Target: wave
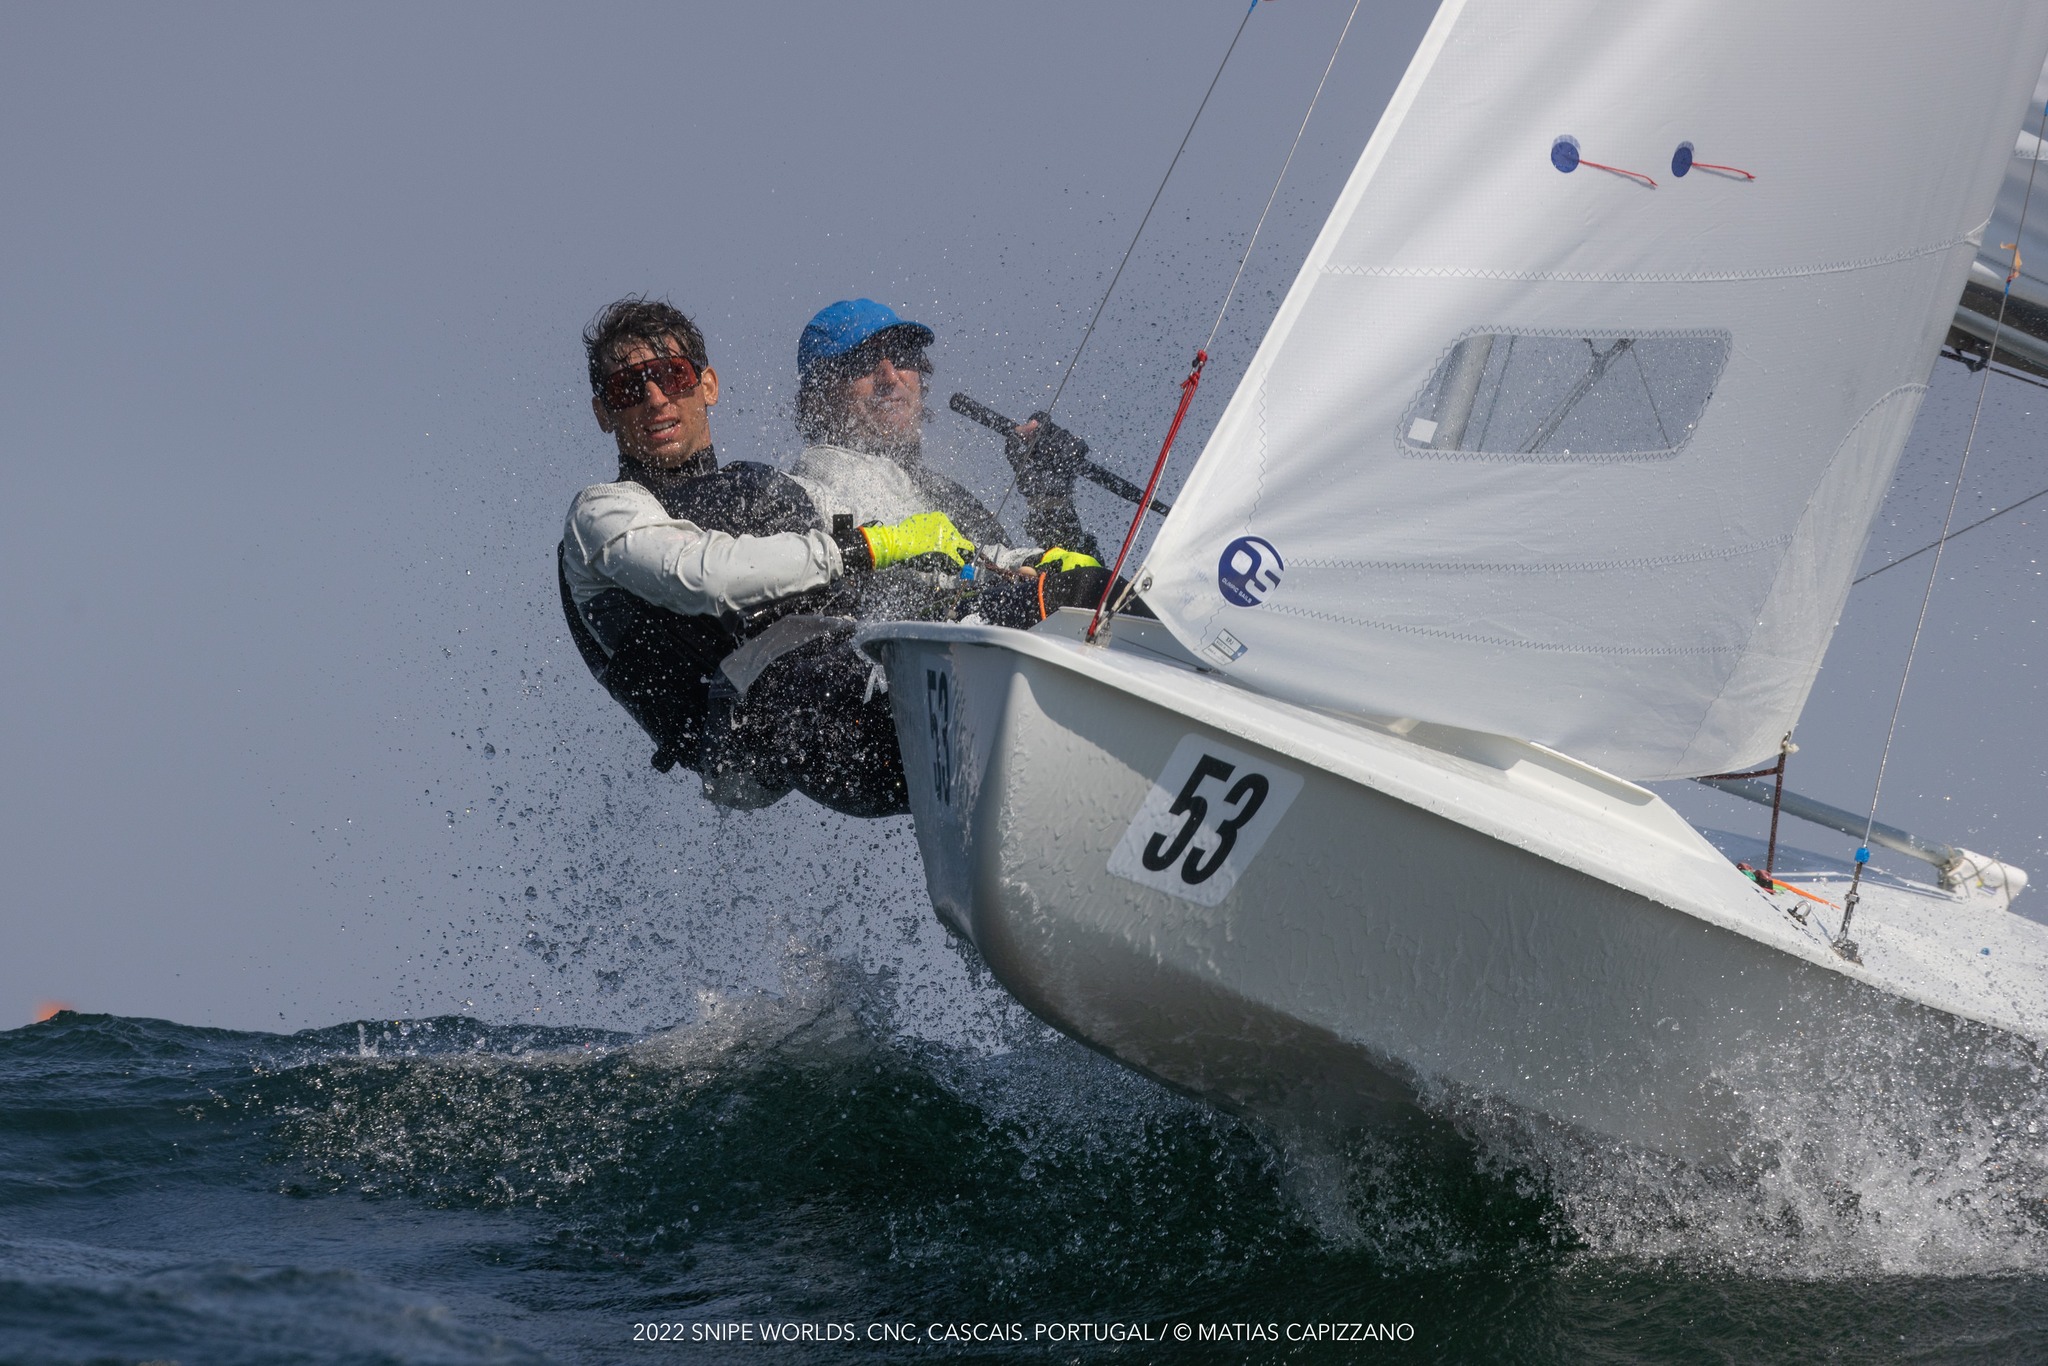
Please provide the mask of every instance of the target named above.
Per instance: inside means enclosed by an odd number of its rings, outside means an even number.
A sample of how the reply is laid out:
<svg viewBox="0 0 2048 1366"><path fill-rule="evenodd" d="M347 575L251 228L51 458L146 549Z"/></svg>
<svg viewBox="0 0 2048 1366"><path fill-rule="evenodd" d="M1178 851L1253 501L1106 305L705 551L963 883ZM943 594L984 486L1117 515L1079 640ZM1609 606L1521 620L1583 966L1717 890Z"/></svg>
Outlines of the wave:
<svg viewBox="0 0 2048 1366"><path fill-rule="evenodd" d="M516 1207L550 1214L552 1257L651 1267L689 1259L706 1296L740 1292L763 1252L800 1266L819 1295L865 1298L881 1267L899 1303L956 1305L964 1285L986 1306L1157 1292L1161 1283L1218 1282L1316 1252L1317 1238L1286 1193L1284 1161L1251 1130L1046 1034L999 1052L969 1051L903 1037L888 1029L864 981L833 972L798 993L706 997L692 1023L640 1038L580 1039L493 1051L488 1033L443 1022L394 1042L368 1032L359 1048L267 1074L258 1090L290 1188L306 1193L345 1191L473 1208Z"/></svg>
<svg viewBox="0 0 2048 1366"><path fill-rule="evenodd" d="M206 1030L157 1021L66 1014L0 1038L0 1211L40 1211L287 1199L415 1239L442 1238L454 1263L487 1246L491 1275L586 1286L562 1305L658 1304L669 1315L867 1308L921 1316L1209 1312L1271 1317L1275 1301L1375 1307L1420 1294L1446 1312L1473 1286L1533 1286L1581 1314L1611 1286L1734 1284L1755 1317L1833 1294L1864 1306L1887 1277L1974 1298L2005 1277L2031 1305L2048 1250L2039 1076L2030 1060L1983 1051L1956 1070L1954 1040L1863 1039L1865 1050L1916 1049L1984 1102L1971 1122L1910 1087L1858 1098L1858 1066L1803 1092L1767 1077L1730 1078L1754 1099L1774 1084L1748 1167L1714 1173L1599 1145L1463 1098L1440 1096L1405 1123L1352 1134L1274 1133L1175 1095L982 998L946 1007L981 1012L978 1029L901 1028L902 982L805 952L793 956L779 990L702 991L676 1026L647 1034L481 1022L467 1017L355 1022L289 1035ZM214 1303L361 1299L385 1319L419 1314L431 1300L382 1282L276 1281L283 1268L113 1251L46 1230L0 1242L0 1322L111 1296ZM2010 1085L1992 1089L1983 1071L2003 1066Z"/></svg>

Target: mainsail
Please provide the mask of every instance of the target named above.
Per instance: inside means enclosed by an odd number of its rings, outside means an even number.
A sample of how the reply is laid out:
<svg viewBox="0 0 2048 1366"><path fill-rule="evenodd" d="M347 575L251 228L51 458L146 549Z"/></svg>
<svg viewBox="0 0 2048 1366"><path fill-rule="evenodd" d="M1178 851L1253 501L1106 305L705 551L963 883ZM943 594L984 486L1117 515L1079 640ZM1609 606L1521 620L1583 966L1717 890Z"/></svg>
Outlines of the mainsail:
<svg viewBox="0 0 2048 1366"><path fill-rule="evenodd" d="M2048 47L2048 7L2035 0L1864 0L1788 5L1773 0L1446 0L1138 576L1146 600L1190 649L1259 692L1351 713L1424 719L1536 740L1635 779L1722 772L1770 756L1799 716L1971 266Z"/></svg>

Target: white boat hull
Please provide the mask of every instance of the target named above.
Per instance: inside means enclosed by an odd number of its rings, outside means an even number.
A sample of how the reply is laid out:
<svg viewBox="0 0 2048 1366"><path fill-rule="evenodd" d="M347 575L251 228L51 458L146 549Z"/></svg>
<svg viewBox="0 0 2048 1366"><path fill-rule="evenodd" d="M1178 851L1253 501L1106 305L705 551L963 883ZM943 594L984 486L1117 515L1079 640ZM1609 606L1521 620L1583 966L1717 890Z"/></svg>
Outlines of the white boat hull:
<svg viewBox="0 0 2048 1366"><path fill-rule="evenodd" d="M1963 897L1871 883L1855 926L1865 963L1849 964L1827 946L1833 911L1798 922L1650 792L1535 746L1447 728L1339 719L1272 701L1144 651L977 626L893 623L861 637L888 671L931 896L939 917L972 942L1000 981L1041 1019L1135 1068L1228 1107L1285 1122L1345 1125L1424 1099L1494 1102L1697 1162L1734 1162L1753 1135L1757 1097L1829 1072L1853 1041L1933 1029L1973 1049L2047 1037L2048 931ZM1212 809L1178 850L1160 806L1198 752L1235 776L1198 786ZM1276 810L1257 848L1222 858L1218 828L1249 805L1254 771ZM1174 878L1217 865L1233 886L1175 886ZM1951 1049L1923 1082L1938 1088L1955 1067ZM1185 856L1159 873L1137 854Z"/></svg>

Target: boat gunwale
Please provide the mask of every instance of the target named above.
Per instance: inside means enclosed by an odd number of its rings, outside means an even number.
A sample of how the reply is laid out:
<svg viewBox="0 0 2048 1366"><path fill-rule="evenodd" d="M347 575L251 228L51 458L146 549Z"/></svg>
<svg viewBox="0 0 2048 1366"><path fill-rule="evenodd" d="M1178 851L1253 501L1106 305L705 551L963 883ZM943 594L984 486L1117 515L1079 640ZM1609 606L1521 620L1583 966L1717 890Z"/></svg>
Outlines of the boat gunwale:
<svg viewBox="0 0 2048 1366"><path fill-rule="evenodd" d="M1553 749L1508 737L1459 732L1523 754L1539 770L1599 792L1609 783L1647 793L1652 805L1692 837L1683 844L1653 824L1608 810L1640 837L1633 859L1609 840L1573 846L1552 831L1515 823L1504 813L1431 790L1411 775L1387 770L1419 767L1469 785L1472 793L1525 804L1592 831L1592 811L1558 801L1543 807L1542 797L1560 795L1554 785L1515 780L1511 765L1496 765L1422 742L1372 719L1343 717L1252 692L1212 670L1126 649L1093 646L1047 631L1023 631L977 623L894 621L865 625L853 638L858 648L897 639L991 647L1075 674L1230 735L1537 855L1726 932L1730 932L1870 987L1940 1012L2048 1044L2048 1015L2028 1021L1987 982L1970 992L1982 1002L1962 1004L1930 982L1918 982L1845 959L1809 932L1802 932L1779 906L1657 795ZM1656 880L1645 852L1653 848L1669 859L1691 865L1722 897L1689 896ZM2042 941L2035 949L2048 959L2048 926L2004 912ZM1385 769L1368 765L1357 748L1393 761ZM1339 743L1319 747L1311 741L1317 735ZM1925 961L1910 955L1904 965L1922 966Z"/></svg>

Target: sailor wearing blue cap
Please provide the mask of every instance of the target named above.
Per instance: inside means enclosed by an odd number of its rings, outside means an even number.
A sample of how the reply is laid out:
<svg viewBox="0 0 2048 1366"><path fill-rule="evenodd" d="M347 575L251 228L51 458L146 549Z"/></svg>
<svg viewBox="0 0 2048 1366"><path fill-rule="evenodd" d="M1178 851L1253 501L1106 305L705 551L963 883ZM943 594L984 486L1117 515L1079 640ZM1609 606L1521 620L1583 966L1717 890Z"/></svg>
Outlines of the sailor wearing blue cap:
<svg viewBox="0 0 2048 1366"><path fill-rule="evenodd" d="M1084 543L1052 548L1016 546L995 516L964 487L930 468L923 460L922 445L933 330L924 324L904 319L886 304L863 298L834 302L813 316L798 339L797 426L807 445L792 472L825 517L850 517L855 524L892 523L918 514L941 513L999 569L1038 573L1041 565L1057 570L1099 568L1093 543L1071 515L1071 476L1066 481L1067 520ZM1042 599L1033 583L1032 601ZM1075 579L1074 592L1085 591Z"/></svg>
<svg viewBox="0 0 2048 1366"><path fill-rule="evenodd" d="M895 354L906 357L931 345L936 335L923 324L902 319L888 306L866 298L836 302L819 311L806 326L799 339L798 363L800 375L808 375L886 333Z"/></svg>

